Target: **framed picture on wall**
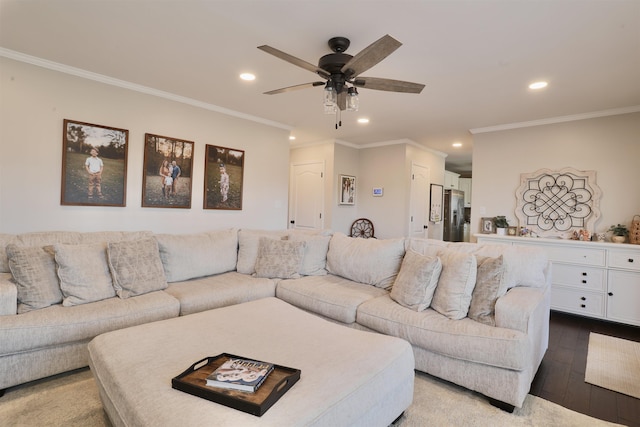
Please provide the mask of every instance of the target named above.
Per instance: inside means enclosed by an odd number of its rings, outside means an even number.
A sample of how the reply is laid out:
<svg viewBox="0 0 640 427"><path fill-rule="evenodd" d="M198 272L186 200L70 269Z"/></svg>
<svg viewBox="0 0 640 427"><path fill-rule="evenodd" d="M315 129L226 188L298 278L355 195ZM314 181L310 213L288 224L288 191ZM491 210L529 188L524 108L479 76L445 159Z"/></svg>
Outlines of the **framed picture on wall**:
<svg viewBox="0 0 640 427"><path fill-rule="evenodd" d="M191 203L193 154L194 142L146 133L145 136L142 190L142 207L181 208L191 208Z"/></svg>
<svg viewBox="0 0 640 427"><path fill-rule="evenodd" d="M495 220L491 217L485 217L481 218L481 230L480 228L481 233L486 234L491 234L496 232L494 221Z"/></svg>
<svg viewBox="0 0 640 427"><path fill-rule="evenodd" d="M128 130L64 119L63 126L63 139L61 201L61 205L102 206L113 206L122 207L126 206L126 183L128 136Z"/></svg>
<svg viewBox="0 0 640 427"><path fill-rule="evenodd" d="M339 192L339 205L355 205L356 181L356 177L348 175L340 175L339 178L340 191Z"/></svg>
<svg viewBox="0 0 640 427"><path fill-rule="evenodd" d="M430 184L430 204L429 221L434 222L438 222L442 221L443 213L443 186L438 184Z"/></svg>
<svg viewBox="0 0 640 427"><path fill-rule="evenodd" d="M211 145L206 145L205 162L204 203L204 209L241 210L242 206L243 193L244 151L235 149Z"/></svg>

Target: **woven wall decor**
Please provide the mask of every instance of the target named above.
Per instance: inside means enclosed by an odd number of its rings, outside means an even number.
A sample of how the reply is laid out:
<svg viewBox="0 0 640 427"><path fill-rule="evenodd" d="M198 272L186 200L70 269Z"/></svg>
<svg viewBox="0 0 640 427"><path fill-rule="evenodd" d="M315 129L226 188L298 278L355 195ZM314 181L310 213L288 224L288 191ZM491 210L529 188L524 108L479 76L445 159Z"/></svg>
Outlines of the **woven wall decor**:
<svg viewBox="0 0 640 427"><path fill-rule="evenodd" d="M516 192L516 214L520 227L525 227L542 237L567 237L575 231L585 229L593 233L595 229L595 223L600 217L599 203L602 193L596 182L596 171L581 171L568 167L557 171L549 169L541 169L532 173L521 174L520 185Z"/></svg>

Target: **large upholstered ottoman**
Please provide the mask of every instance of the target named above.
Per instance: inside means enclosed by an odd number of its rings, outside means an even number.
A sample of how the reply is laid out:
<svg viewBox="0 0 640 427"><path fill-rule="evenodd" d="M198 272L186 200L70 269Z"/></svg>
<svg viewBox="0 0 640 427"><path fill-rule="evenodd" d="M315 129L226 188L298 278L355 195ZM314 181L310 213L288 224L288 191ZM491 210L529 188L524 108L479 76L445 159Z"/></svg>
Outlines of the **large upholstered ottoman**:
<svg viewBox="0 0 640 427"><path fill-rule="evenodd" d="M410 345L404 340L379 334L355 330L326 321L275 298L268 298L107 333L96 337L89 345L89 362L97 382L105 410L114 426L388 426L411 404L413 396L414 360ZM262 416L258 417L173 389L170 380L198 360L223 353L236 354L302 370L300 380Z"/></svg>

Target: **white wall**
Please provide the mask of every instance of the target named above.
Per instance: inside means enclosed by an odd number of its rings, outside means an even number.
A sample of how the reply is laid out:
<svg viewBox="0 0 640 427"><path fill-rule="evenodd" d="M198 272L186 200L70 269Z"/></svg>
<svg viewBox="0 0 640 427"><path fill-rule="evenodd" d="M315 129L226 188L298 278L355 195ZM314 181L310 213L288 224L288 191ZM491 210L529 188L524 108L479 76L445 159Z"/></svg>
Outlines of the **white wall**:
<svg viewBox="0 0 640 427"><path fill-rule="evenodd" d="M627 114L478 134L474 135L472 213L471 233L478 233L480 217L493 217L497 215L506 215L512 225L517 225L514 211L516 206L515 192L519 185L520 173L529 173L545 168L556 170L569 167L579 170L596 170L597 182L603 193L600 203L601 217L593 231L602 232L614 224L621 223L629 225L634 214L640 214L640 166L640 113Z"/></svg>
<svg viewBox="0 0 640 427"><path fill-rule="evenodd" d="M285 228L287 220L289 155L288 131L241 119L161 98L89 80L0 57L0 147L0 232L13 233L46 230L151 230L157 232L192 232L233 226L248 228ZM64 118L129 130L126 207L60 206L63 122ZM195 142L191 209L141 208L144 136L147 132ZM204 155L206 143L245 150L243 205L241 211L203 210Z"/></svg>

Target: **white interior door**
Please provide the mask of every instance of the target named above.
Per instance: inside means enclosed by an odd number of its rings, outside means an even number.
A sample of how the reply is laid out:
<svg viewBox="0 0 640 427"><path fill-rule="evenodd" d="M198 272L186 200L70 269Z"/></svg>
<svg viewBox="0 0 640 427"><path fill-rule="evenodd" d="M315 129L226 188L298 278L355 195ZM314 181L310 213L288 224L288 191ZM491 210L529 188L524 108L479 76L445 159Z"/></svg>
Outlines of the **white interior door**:
<svg viewBox="0 0 640 427"><path fill-rule="evenodd" d="M410 237L427 237L429 197L430 181L430 168L416 164L412 164L411 176L410 203L410 216L409 233Z"/></svg>
<svg viewBox="0 0 640 427"><path fill-rule="evenodd" d="M324 162L315 162L317 163L294 164L291 168L289 219L290 222L289 227L299 229L324 229Z"/></svg>

